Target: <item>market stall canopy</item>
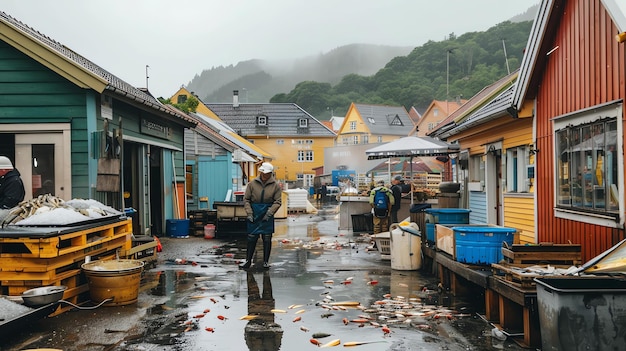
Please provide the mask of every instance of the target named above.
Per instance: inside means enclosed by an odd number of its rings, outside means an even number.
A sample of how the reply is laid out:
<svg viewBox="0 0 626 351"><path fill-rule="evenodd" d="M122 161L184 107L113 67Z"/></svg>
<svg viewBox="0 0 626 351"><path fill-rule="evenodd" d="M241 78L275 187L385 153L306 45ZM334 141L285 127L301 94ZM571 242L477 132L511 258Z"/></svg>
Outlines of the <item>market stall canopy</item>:
<svg viewBox="0 0 626 351"><path fill-rule="evenodd" d="M397 159L390 159L382 162L367 172L367 175L374 173L387 173L390 171L394 174L403 173L401 174L406 174L410 172L422 172L438 174L442 174L444 170L444 162L434 157L417 157L413 158L409 157L404 157Z"/></svg>
<svg viewBox="0 0 626 351"><path fill-rule="evenodd" d="M375 147L370 149L366 150L366 155L368 156L368 160L388 158L399 157L409 157L446 156L453 153L458 153L459 149L458 145L452 145L431 137L426 137L408 136Z"/></svg>

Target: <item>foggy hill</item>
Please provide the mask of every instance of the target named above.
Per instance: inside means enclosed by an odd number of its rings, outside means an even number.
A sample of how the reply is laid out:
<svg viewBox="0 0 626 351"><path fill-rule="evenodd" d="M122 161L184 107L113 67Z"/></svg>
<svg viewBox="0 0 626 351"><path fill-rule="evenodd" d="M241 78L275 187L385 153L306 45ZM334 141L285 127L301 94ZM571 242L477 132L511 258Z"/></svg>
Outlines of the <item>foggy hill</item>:
<svg viewBox="0 0 626 351"><path fill-rule="evenodd" d="M410 54L415 47L405 47L363 44L352 44L336 48L326 53L290 60L270 60L254 59L240 62L235 65L220 66L205 70L195 76L187 85L188 90L192 91L205 102L231 102L233 90L239 90L240 102L267 102L277 94L291 91L299 83L305 81L312 81L328 83L335 85L345 76L351 74L362 76L371 76L387 65L394 58ZM535 5L522 14L508 20L514 22L533 21L539 5Z"/></svg>

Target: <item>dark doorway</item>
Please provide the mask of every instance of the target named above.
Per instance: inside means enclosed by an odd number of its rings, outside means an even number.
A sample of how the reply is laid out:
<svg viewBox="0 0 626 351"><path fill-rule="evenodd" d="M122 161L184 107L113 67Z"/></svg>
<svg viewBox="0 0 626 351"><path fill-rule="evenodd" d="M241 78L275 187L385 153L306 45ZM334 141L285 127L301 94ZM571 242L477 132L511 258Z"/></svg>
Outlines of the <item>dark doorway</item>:
<svg viewBox="0 0 626 351"><path fill-rule="evenodd" d="M162 164L163 160L163 156L162 148L153 146L149 146L150 154L150 167L149 171L150 187L149 191L150 195L151 231L153 235L163 236L164 232L163 223L164 223L163 212L163 169Z"/></svg>

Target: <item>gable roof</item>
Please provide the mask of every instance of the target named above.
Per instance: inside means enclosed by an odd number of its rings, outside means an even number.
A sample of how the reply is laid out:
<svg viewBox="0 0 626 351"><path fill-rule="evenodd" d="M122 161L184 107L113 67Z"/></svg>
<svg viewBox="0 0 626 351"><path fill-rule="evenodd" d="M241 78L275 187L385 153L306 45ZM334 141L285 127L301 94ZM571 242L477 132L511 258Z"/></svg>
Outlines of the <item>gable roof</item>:
<svg viewBox="0 0 626 351"><path fill-rule="evenodd" d="M294 103L247 103L235 105L231 103L206 103L205 105L223 121L235 131L239 134L245 137L263 136L268 137L330 137L334 138L337 135L328 127ZM257 117L262 116L267 117L267 127L262 127L257 125ZM299 128L299 118L308 119L308 128Z"/></svg>
<svg viewBox="0 0 626 351"><path fill-rule="evenodd" d="M566 0L543 0L540 4L539 8L531 29L525 54L522 60L518 82L518 86L513 95L512 103L513 107L519 110L522 106L525 98L528 97L532 98L536 92L537 84L532 80L539 79L536 71L545 67L545 63L550 52L555 49L552 45L550 34L558 27L561 17L560 9L564 6ZM601 2L611 18L618 31L622 32L626 31L626 2L623 0L601 0Z"/></svg>
<svg viewBox="0 0 626 351"><path fill-rule="evenodd" d="M363 122L369 129L370 133L380 135L391 135L406 136L408 132L414 127L414 125L406 109L402 106L377 105L353 103L354 107L361 117Z"/></svg>
<svg viewBox="0 0 626 351"><path fill-rule="evenodd" d="M193 126L196 122L190 117L178 110L166 108L148 92L134 87L67 47L28 26L5 13L0 10L0 39L81 88L93 89L102 95L105 91L118 98L134 105L138 103L163 115L174 118L176 122L186 126Z"/></svg>
<svg viewBox="0 0 626 351"><path fill-rule="evenodd" d="M250 154L260 158L272 158L272 155L266 152L257 146L251 143L239 135L230 127L224 122L202 114L197 112L192 114L200 122L197 127L201 127L200 130L212 130L230 143L245 151Z"/></svg>
<svg viewBox="0 0 626 351"><path fill-rule="evenodd" d="M518 76L519 70L517 70L512 73L505 76L490 85L485 87L466 102L435 127L435 129L428 134L432 136L446 137L450 135L447 131L463 123L465 120L477 118L482 114L487 113L493 109L501 108L505 109L510 107L511 97L509 96L506 102L499 100L498 97L504 90L510 90ZM501 105L504 104L508 103L508 105Z"/></svg>

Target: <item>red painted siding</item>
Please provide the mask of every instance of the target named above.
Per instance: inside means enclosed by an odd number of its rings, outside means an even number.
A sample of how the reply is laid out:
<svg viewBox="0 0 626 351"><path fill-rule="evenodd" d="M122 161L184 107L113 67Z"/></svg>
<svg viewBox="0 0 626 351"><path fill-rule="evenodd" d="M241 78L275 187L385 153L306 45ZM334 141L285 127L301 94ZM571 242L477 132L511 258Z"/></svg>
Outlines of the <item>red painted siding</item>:
<svg viewBox="0 0 626 351"><path fill-rule="evenodd" d="M588 224L554 217L554 167L552 118L606 102L622 99L626 96L624 85L625 71L625 44L620 44L614 39L617 29L599 0L575 0L562 2L563 7L555 9L561 18L556 28L548 29L545 39L552 42L548 50L559 46L545 61L545 67L536 67L544 72L540 80L536 98L537 148L546 152L540 152L537 157L537 233L539 242L578 243L583 247L583 261L589 260L624 238L624 230Z"/></svg>

